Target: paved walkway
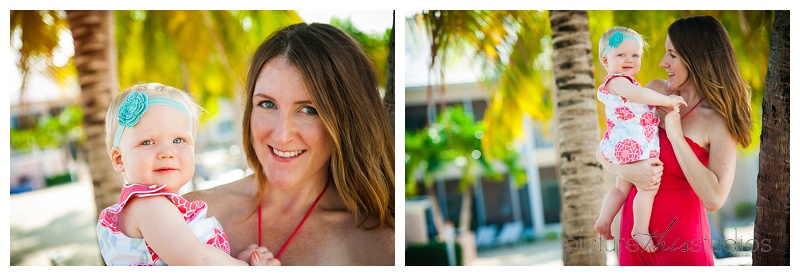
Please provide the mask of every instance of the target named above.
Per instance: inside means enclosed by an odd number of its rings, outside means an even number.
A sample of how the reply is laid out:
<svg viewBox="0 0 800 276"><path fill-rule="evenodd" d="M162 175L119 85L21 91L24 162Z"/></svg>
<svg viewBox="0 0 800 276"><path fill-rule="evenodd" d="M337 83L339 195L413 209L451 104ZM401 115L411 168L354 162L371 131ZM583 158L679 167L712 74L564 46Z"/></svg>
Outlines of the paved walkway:
<svg viewBox="0 0 800 276"><path fill-rule="evenodd" d="M88 179L86 170L82 169L79 175L79 182L71 183L24 193L10 195L10 214L9 218L10 230L10 265L37 266L54 264L51 260L60 265L101 265L102 263L95 231L97 219L93 194L93 188Z"/></svg>
<svg viewBox="0 0 800 276"><path fill-rule="evenodd" d="M476 260L466 265L471 266L563 266L562 253L562 244L558 241L545 241L534 243L512 246L480 251ZM748 266L752 265L752 260L751 256L744 256L740 257L732 257L714 260L716 266ZM615 252L609 252L607 255L607 266L618 266L618 260Z"/></svg>
<svg viewBox="0 0 800 276"><path fill-rule="evenodd" d="M471 266L492 266L496 265L503 266L563 266L562 254L563 250L563 244L558 240L552 241L543 241L511 246L506 246L485 250L479 251L476 260L469 264ZM612 266L617 265L617 256L612 252L607 254L607 265Z"/></svg>
<svg viewBox="0 0 800 276"><path fill-rule="evenodd" d="M467 265L470 266L563 266L563 244L558 240L553 241L543 241L513 246L506 246L479 251L476 259ZM752 265L752 257L748 254L740 254L740 257L730 257L719 259L715 258L714 261L716 266L748 266ZM616 252L607 252L607 266L618 266L618 260ZM740 235L752 235L752 226L748 227L737 227ZM734 231L733 227L726 229L726 231ZM607 248L613 248L613 244L609 243Z"/></svg>

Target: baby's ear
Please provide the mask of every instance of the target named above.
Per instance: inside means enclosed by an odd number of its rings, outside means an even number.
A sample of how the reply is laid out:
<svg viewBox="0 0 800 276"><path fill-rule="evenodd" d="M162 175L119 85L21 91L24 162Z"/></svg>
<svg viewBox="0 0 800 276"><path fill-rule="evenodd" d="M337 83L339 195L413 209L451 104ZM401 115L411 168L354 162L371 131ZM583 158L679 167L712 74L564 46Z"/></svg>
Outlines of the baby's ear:
<svg viewBox="0 0 800 276"><path fill-rule="evenodd" d="M118 147L115 147L111 149L110 157L115 171L120 172L120 173L125 172L124 165L122 159L122 155Z"/></svg>

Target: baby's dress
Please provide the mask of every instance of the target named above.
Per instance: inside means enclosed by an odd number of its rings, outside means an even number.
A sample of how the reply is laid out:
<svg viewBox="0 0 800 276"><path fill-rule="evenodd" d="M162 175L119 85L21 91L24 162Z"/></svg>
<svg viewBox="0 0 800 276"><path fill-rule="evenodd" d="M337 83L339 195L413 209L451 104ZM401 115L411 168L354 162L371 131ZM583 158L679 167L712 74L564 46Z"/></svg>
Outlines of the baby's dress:
<svg viewBox="0 0 800 276"><path fill-rule="evenodd" d="M202 201L189 201L179 195L162 190L166 185L159 186L155 185L150 186L138 184L124 184L118 203L104 209L100 214L97 226L97 234L102 256L107 265L167 265L149 246L144 239L129 237L123 234L119 228L119 214L131 197L166 196L182 214L189 227L197 236L200 241L218 248L230 255L230 245L226 236L222 230L221 224L213 217L207 217L207 204Z"/></svg>
<svg viewBox="0 0 800 276"><path fill-rule="evenodd" d="M656 135L660 119L655 115L655 106L634 102L608 91L605 87L610 80L616 77L622 77L627 79L637 86L641 86L634 78L623 73L607 75L598 89L597 97L605 106L606 123L607 129L600 143L601 153L606 160L613 164L625 164L645 159L659 157L659 137Z"/></svg>

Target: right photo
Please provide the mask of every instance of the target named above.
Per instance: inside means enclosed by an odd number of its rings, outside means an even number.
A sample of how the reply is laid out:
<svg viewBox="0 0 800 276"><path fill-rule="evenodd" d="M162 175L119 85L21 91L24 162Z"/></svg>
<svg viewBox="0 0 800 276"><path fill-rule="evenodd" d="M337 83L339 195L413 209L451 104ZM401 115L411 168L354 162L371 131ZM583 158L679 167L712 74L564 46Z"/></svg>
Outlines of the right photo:
<svg viewBox="0 0 800 276"><path fill-rule="evenodd" d="M418 10L405 12L405 266L789 266L789 11L755 10L694 11L642 10L537 11L531 10Z"/></svg>

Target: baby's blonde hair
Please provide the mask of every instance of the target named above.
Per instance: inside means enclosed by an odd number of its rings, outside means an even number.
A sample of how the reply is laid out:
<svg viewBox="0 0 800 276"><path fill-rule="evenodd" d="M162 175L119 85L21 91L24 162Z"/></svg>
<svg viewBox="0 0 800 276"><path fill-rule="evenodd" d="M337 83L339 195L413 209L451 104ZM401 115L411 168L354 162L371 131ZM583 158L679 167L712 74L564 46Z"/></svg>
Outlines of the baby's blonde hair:
<svg viewBox="0 0 800 276"><path fill-rule="evenodd" d="M639 33L627 27L616 26L607 30L602 36L599 41L598 46L598 56L599 60L602 60L604 53L609 45L608 41L610 36L615 32L619 32L623 34L623 35L627 35L632 36L639 40L639 43L642 48L642 51L647 48L647 43Z"/></svg>
<svg viewBox="0 0 800 276"><path fill-rule="evenodd" d="M200 114L203 110L188 93L176 88L158 83L144 83L134 85L126 89L116 96L110 105L107 114L105 122L105 141L108 154L110 154L113 147L114 134L119 126L117 118L119 106L131 92L141 92L147 94L148 97L164 97L172 99L183 105L189 111L190 119L192 126L192 136L196 137L199 125Z"/></svg>

